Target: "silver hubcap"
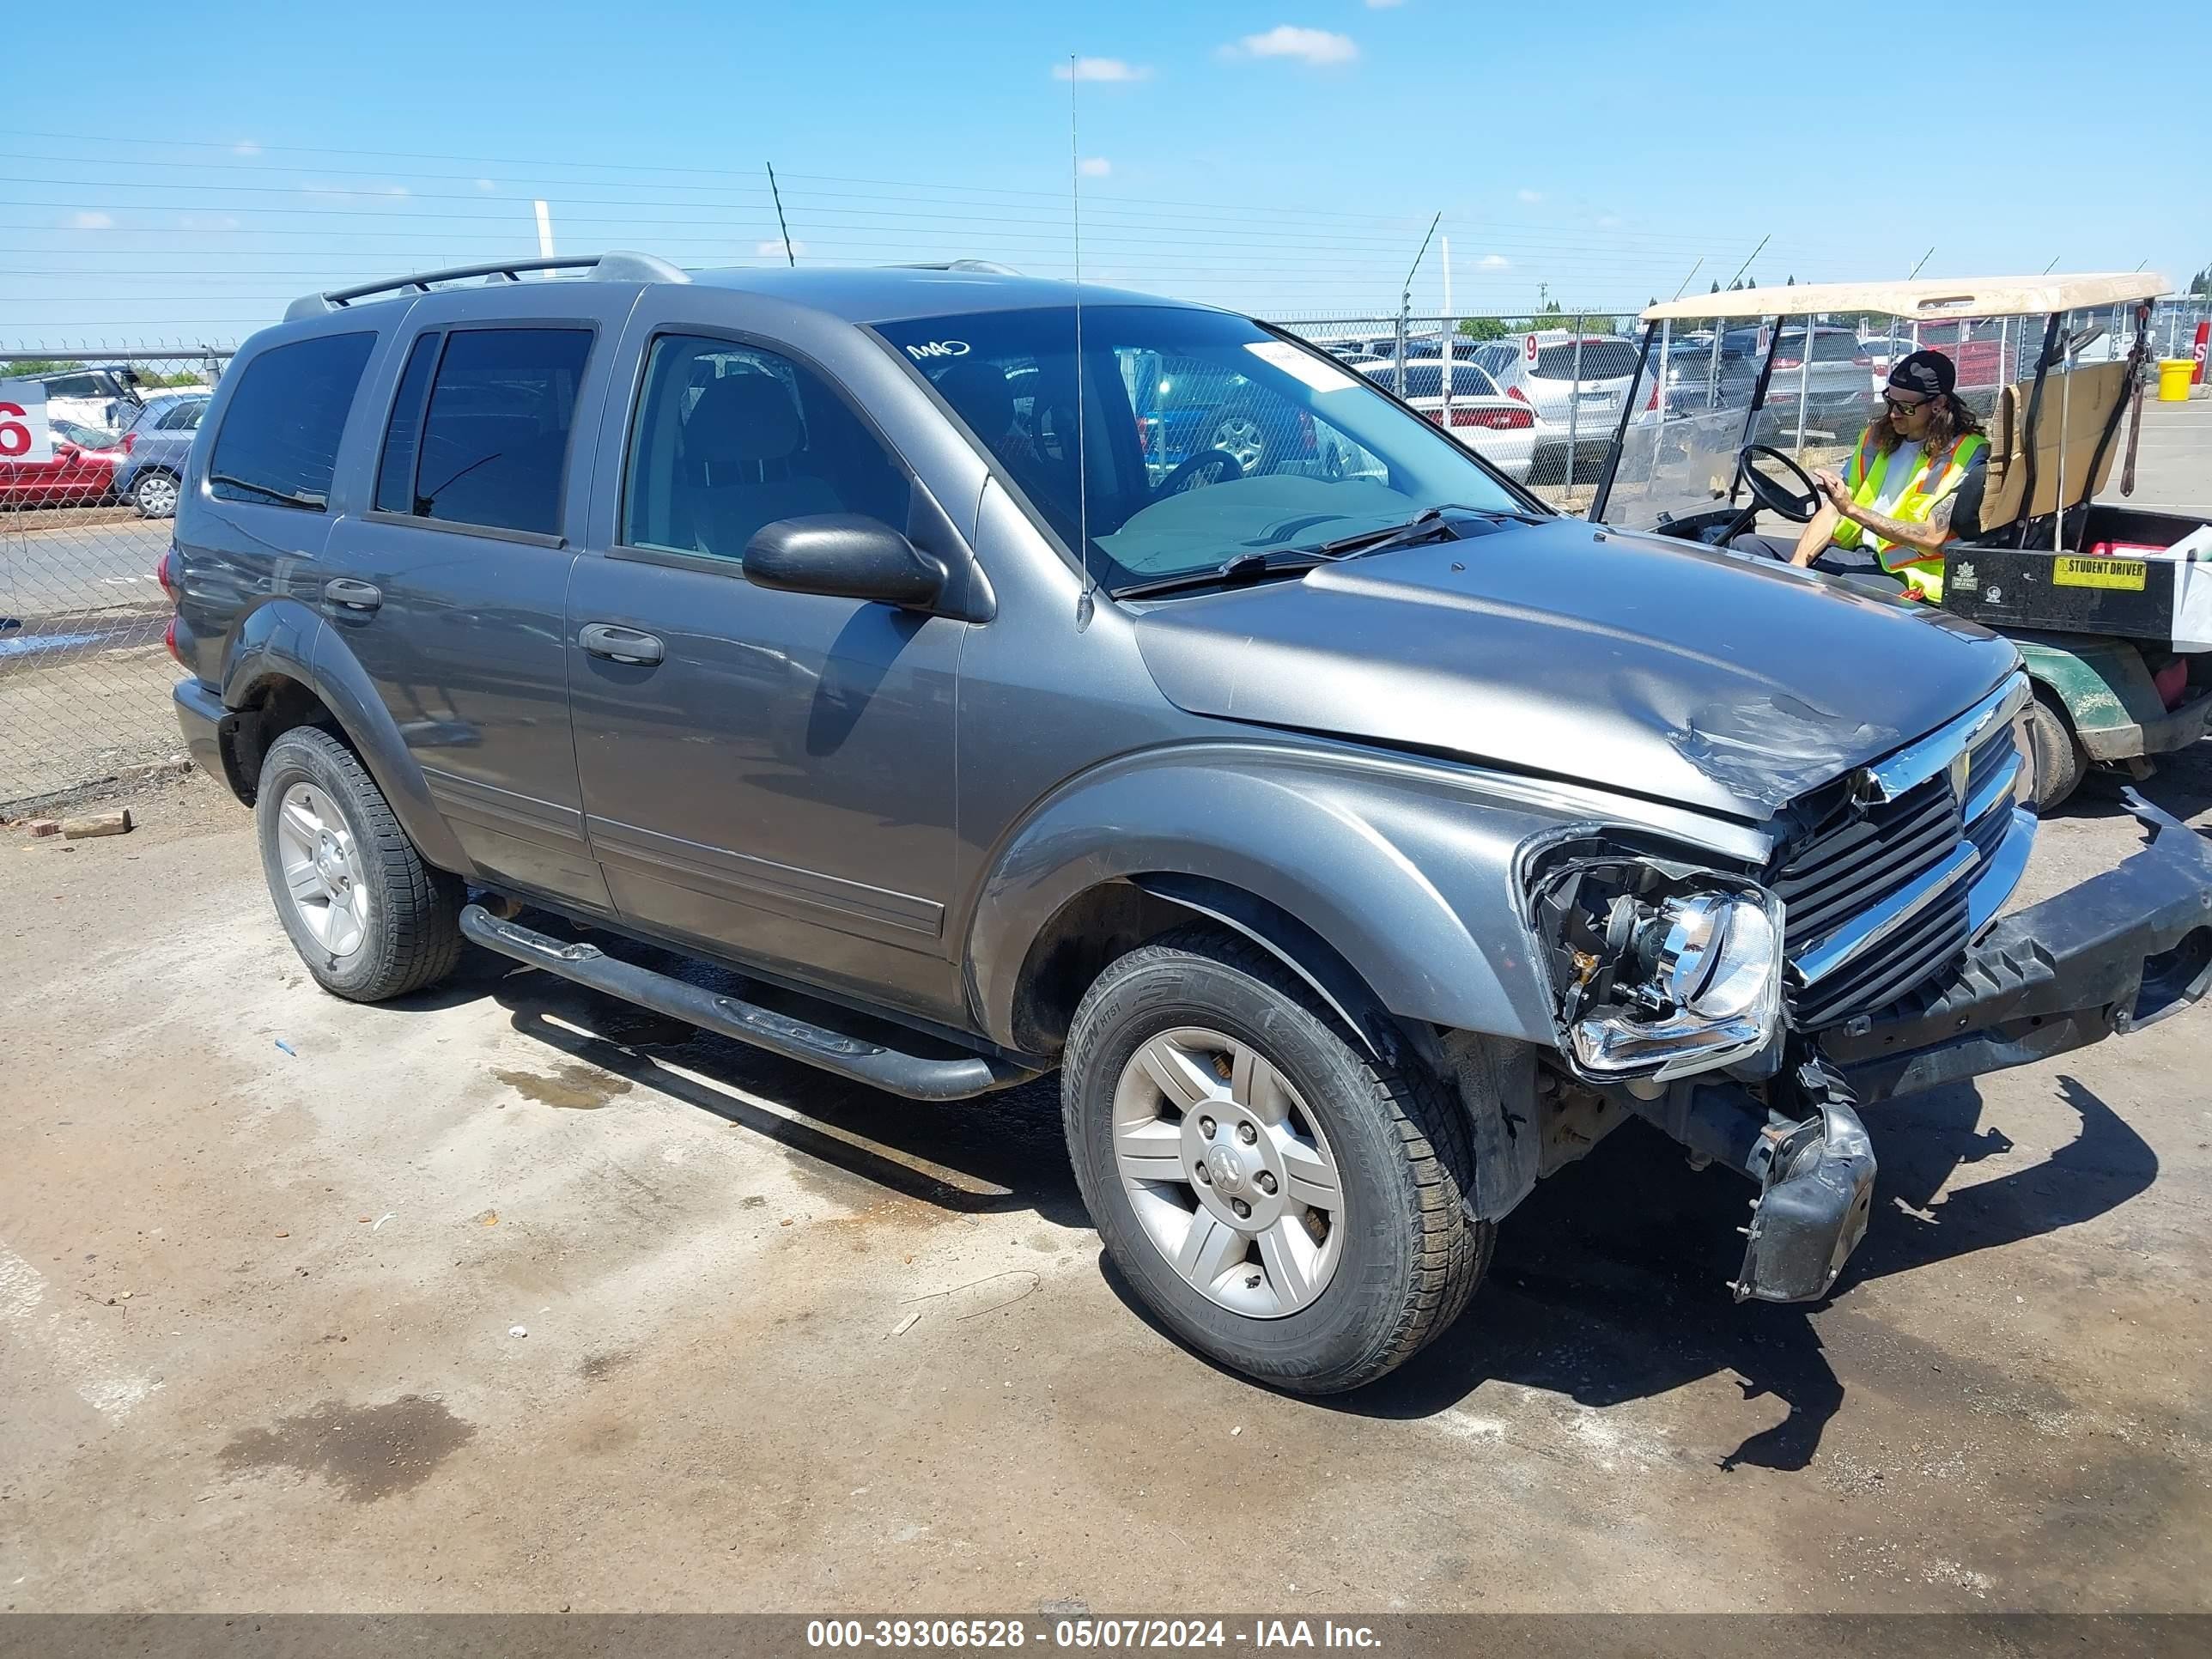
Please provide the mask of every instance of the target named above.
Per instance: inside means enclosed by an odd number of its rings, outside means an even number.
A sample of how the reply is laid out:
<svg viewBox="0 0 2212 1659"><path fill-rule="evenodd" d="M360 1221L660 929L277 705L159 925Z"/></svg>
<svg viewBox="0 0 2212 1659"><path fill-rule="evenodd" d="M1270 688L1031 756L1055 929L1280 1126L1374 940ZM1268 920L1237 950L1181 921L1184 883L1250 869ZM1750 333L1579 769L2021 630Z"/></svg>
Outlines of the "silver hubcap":
<svg viewBox="0 0 2212 1659"><path fill-rule="evenodd" d="M312 936L335 958L351 955L363 945L370 921L370 901L359 852L345 822L326 794L309 782L291 785L279 804L277 841L287 893L295 912Z"/></svg>
<svg viewBox="0 0 2212 1659"><path fill-rule="evenodd" d="M165 475L154 475L141 480L136 490L139 505L151 517L167 517L174 511L177 499L177 487L174 481Z"/></svg>
<svg viewBox="0 0 2212 1659"><path fill-rule="evenodd" d="M1344 1203L1338 1167L1320 1126L1286 1079L1250 1046L1203 1028L1180 1028L1160 1034L1139 1048L1118 1080L1114 1103L1114 1147L1118 1173L1147 1238L1186 1279L1215 1303L1243 1316L1273 1319L1310 1304L1325 1290L1340 1260Z"/></svg>
<svg viewBox="0 0 2212 1659"><path fill-rule="evenodd" d="M1226 452L1235 457L1248 473L1257 465L1264 452L1264 440L1255 420L1247 416L1229 417L1220 422L1215 430L1212 447Z"/></svg>

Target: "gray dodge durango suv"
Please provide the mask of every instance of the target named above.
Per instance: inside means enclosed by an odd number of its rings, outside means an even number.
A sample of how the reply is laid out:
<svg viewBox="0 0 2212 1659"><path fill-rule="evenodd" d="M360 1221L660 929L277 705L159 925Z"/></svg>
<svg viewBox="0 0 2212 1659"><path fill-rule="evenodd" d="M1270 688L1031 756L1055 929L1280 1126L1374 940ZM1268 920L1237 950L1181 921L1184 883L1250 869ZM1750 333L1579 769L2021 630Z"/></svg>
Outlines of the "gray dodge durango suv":
<svg viewBox="0 0 2212 1659"><path fill-rule="evenodd" d="M2059 897L2001 918L2034 842L2027 686L2010 645L1968 624L1818 577L1559 517L1368 380L1292 337L1227 312L968 267L686 273L643 255L447 271L304 299L240 351L193 445L161 579L174 596L179 715L194 755L252 806L277 915L321 985L362 1001L418 990L453 969L463 942L918 1100L968 1097L1059 1069L1070 1157L1104 1247L1160 1320L1202 1352L1273 1384L1319 1393L1372 1380L1433 1339L1468 1304L1498 1224L1544 1176L1635 1115L1752 1183L1738 1297L1822 1297L1867 1226L1875 1162L1862 1106L2097 1041L2194 1002L2212 981L2212 848L2143 802L2144 849ZM1159 451L1155 436L1231 388L1277 437L1264 457Z"/></svg>

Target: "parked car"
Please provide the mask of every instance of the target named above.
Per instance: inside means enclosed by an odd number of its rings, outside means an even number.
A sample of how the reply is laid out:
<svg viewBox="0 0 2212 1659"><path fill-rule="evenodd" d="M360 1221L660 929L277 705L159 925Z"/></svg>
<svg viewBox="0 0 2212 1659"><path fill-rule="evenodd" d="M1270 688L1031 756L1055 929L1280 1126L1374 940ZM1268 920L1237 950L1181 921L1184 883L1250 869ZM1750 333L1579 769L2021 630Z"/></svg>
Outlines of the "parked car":
<svg viewBox="0 0 2212 1659"><path fill-rule="evenodd" d="M97 366L27 377L45 386L49 421L69 419L94 428L118 428L128 424L138 403L139 377L136 370L124 365Z"/></svg>
<svg viewBox="0 0 2212 1659"><path fill-rule="evenodd" d="M1398 397L1426 418L1447 428L1454 437L1518 482L1528 479L1534 454L1547 434L1528 403L1506 397L1486 372L1471 363L1454 364L1450 406L1448 412L1443 394L1443 364L1440 359L1407 362L1401 386L1396 364L1387 362L1359 365L1359 372Z"/></svg>
<svg viewBox="0 0 2212 1659"><path fill-rule="evenodd" d="M452 970L464 944L908 1097L949 1101L1058 1071L1073 1174L1121 1282L1164 1327L1215 1361L1285 1389L1327 1393L1375 1379L1438 1335L1469 1302L1504 1218L1534 1186L1632 1116L1747 1179L1751 1211L1736 1297L1823 1297L1869 1223L1876 1161L1861 1104L2056 1054L2172 1012L2204 989L2212 847L2177 824L2120 867L2011 919L2037 949L1984 960L1974 942L2018 882L2037 827L2022 799L2027 684L2012 646L1796 572L1560 517L1334 359L1237 315L1089 285L848 268L685 273L643 255L606 255L565 282L471 283L483 266L306 297L242 348L188 461L164 581L181 727L195 759L251 806L276 912L319 985L363 1002L420 991ZM1314 441L1255 471L1211 449L1152 477L1130 386L1237 377ZM1674 1156L1648 1133L1624 1156ZM1706 1248L1659 1229L1653 1250Z"/></svg>
<svg viewBox="0 0 2212 1659"><path fill-rule="evenodd" d="M87 426L73 419L54 416L48 404L52 457L46 461L0 460L0 505L24 507L96 505L113 498L117 469L122 458L114 433Z"/></svg>
<svg viewBox="0 0 2212 1659"><path fill-rule="evenodd" d="M1889 370L1897 361L1917 349L1915 343L1907 336L1881 335L1860 339L1859 349L1875 374L1885 380Z"/></svg>
<svg viewBox="0 0 2212 1659"><path fill-rule="evenodd" d="M166 392L149 396L118 441L124 454L115 478L116 495L134 505L143 517L165 520L174 515L179 483L195 436L210 401L207 392Z"/></svg>

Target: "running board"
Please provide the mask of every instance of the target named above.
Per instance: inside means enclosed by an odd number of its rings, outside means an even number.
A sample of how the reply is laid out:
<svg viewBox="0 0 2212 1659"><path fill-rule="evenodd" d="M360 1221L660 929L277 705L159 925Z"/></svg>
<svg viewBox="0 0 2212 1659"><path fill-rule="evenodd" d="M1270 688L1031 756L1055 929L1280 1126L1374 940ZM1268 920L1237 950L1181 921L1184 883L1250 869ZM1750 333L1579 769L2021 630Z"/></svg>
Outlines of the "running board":
<svg viewBox="0 0 2212 1659"><path fill-rule="evenodd" d="M1004 1060L978 1054L955 1059L933 1059L896 1051L711 991L609 956L592 944L568 944L490 914L482 904L470 903L460 912L460 928L471 940L514 960L738 1041L911 1099L943 1102L969 1097L1025 1083L1039 1074Z"/></svg>

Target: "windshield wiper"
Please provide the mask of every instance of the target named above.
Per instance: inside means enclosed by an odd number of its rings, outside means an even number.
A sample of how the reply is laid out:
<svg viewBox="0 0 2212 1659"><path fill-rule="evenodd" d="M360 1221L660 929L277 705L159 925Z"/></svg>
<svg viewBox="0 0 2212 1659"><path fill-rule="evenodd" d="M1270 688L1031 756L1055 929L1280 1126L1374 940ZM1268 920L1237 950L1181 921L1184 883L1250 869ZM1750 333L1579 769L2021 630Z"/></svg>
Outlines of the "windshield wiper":
<svg viewBox="0 0 2212 1659"><path fill-rule="evenodd" d="M1118 599L1146 597L1162 593L1254 581L1273 576L1302 573L1326 562L1317 553L1300 550L1285 551L1243 553L1217 566L1134 583L1111 590L1112 597Z"/></svg>
<svg viewBox="0 0 2212 1659"><path fill-rule="evenodd" d="M316 511L326 510L327 497L290 492L229 474L218 472L209 474L209 483L250 490L285 506Z"/></svg>
<svg viewBox="0 0 2212 1659"><path fill-rule="evenodd" d="M1320 544L1314 551L1328 557L1340 557L1354 552L1373 551L1422 539L1441 529L1445 514L1458 513L1494 520L1503 519L1533 524L1540 522L1530 515L1457 503L1443 503L1426 508L1400 525L1352 534Z"/></svg>

